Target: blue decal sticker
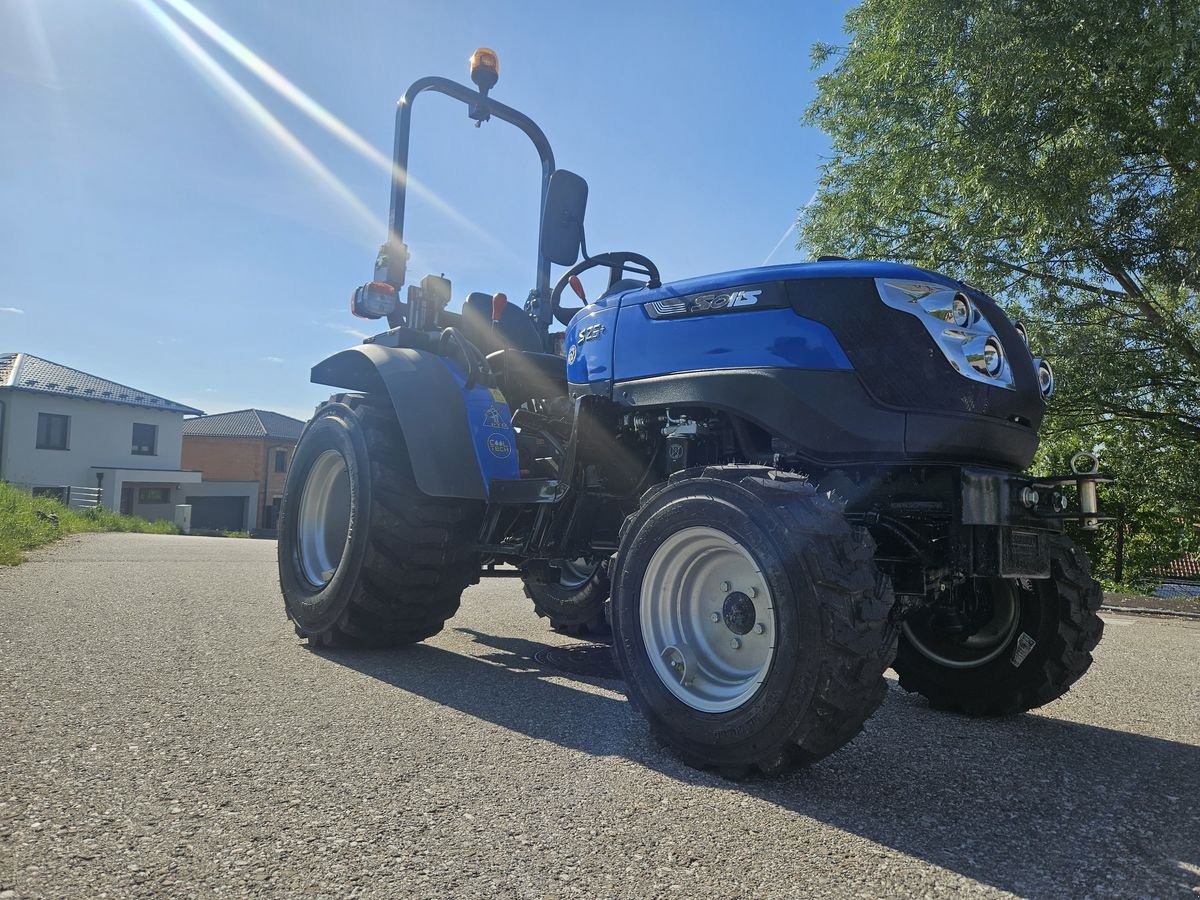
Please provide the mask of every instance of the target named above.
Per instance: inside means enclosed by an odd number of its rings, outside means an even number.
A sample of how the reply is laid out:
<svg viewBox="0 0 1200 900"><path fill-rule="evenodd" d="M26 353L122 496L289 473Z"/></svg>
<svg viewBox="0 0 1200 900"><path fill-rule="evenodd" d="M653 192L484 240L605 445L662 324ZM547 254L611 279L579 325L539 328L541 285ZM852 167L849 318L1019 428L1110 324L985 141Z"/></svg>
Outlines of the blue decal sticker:
<svg viewBox="0 0 1200 900"><path fill-rule="evenodd" d="M493 434L488 436L487 441L487 450L494 456L499 459L506 459L511 455L512 447L507 437L500 434Z"/></svg>

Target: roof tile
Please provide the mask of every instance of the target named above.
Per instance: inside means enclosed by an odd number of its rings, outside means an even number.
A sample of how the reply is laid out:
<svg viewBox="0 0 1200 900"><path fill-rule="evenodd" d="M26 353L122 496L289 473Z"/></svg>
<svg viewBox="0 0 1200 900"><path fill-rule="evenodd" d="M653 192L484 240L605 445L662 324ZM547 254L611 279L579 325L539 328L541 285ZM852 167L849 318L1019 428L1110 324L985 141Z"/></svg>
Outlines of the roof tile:
<svg viewBox="0 0 1200 900"><path fill-rule="evenodd" d="M79 396L138 407L155 408L190 415L203 415L200 410L181 404L26 353L0 353L0 386L25 391L62 396Z"/></svg>
<svg viewBox="0 0 1200 900"><path fill-rule="evenodd" d="M184 420L184 434L200 436L258 438L288 440L297 441L304 426L304 422L282 414L267 410L247 409Z"/></svg>

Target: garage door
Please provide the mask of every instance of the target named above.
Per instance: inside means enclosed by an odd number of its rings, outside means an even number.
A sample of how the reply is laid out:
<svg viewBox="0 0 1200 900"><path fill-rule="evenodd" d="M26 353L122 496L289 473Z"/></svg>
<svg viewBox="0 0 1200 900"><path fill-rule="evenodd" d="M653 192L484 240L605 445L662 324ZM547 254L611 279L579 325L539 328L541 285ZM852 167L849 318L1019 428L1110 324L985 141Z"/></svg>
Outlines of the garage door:
<svg viewBox="0 0 1200 900"><path fill-rule="evenodd" d="M247 498L235 496L189 497L185 501L192 506L191 525L193 529L208 530L242 531L246 529L246 518Z"/></svg>

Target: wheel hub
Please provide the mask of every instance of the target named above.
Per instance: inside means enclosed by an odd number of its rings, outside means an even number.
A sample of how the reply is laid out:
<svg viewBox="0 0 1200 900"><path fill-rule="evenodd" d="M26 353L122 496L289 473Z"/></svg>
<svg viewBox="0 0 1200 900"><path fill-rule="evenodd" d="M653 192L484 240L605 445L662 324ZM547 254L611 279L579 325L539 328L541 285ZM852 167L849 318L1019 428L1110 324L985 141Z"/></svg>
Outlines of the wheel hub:
<svg viewBox="0 0 1200 900"><path fill-rule="evenodd" d="M947 668L968 669L985 665L1003 653L1020 628L1020 586L1008 580L996 578L987 580L982 587L987 593L986 602L971 608L976 618L965 634L958 618L947 627L946 617L934 614L918 615L904 622L902 630L909 643L919 652L932 661Z"/></svg>
<svg viewBox="0 0 1200 900"><path fill-rule="evenodd" d="M756 611L752 600L748 595L739 591L735 591L729 594L725 599L722 610L722 619L726 627L736 635L744 635L750 632L756 621Z"/></svg>
<svg viewBox="0 0 1200 900"><path fill-rule="evenodd" d="M348 538L350 521L351 495L349 474L344 457L336 450L327 450L319 455L308 470L300 500L296 530L296 537L300 567L305 579L316 588L321 588L328 584L341 561Z"/></svg>
<svg viewBox="0 0 1200 900"><path fill-rule="evenodd" d="M765 576L751 553L738 541L718 528L694 526L678 530L659 545L645 568L640 597L639 621L647 657L665 688L691 708L712 714L733 711L750 701L764 683L771 668L775 650L776 614Z"/></svg>

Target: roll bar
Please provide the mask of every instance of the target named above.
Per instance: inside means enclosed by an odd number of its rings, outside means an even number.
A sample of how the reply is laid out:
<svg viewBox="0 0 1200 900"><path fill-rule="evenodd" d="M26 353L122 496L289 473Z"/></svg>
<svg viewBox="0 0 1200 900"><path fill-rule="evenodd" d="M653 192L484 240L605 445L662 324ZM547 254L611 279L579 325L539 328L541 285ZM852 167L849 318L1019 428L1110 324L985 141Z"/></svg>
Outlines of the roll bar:
<svg viewBox="0 0 1200 900"><path fill-rule="evenodd" d="M385 281L398 289L404 284L408 253L403 238L412 107L417 96L426 91L438 92L459 100L469 107L468 115L479 125L494 116L517 127L529 137L539 155L542 172L536 285L529 298L536 305L538 323L549 324L550 260L544 255L540 238L544 223L545 205L550 179L555 169L554 155L548 140L538 125L526 115L489 97L485 89L476 90L443 77L431 76L416 80L397 103L388 240L381 248L376 263L376 280Z"/></svg>

